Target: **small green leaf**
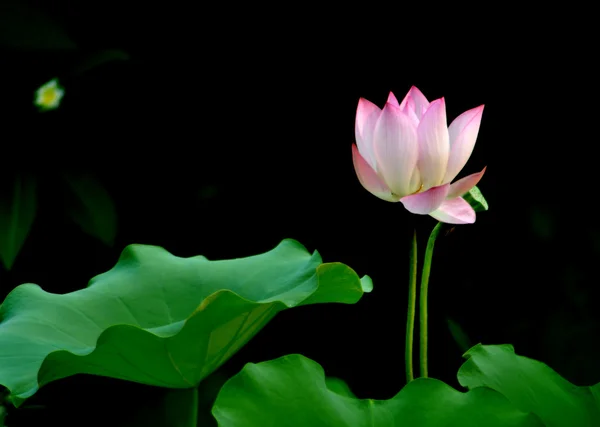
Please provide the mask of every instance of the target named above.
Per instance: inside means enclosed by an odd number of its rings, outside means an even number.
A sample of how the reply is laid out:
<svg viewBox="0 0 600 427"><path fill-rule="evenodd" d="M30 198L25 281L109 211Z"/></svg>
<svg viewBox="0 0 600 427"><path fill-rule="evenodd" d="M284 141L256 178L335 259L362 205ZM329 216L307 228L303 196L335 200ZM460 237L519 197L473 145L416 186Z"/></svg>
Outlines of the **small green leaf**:
<svg viewBox="0 0 600 427"><path fill-rule="evenodd" d="M488 209L488 204L483 195L477 186L474 186L470 191L466 193L462 196L471 206L476 212L487 211Z"/></svg>
<svg viewBox="0 0 600 427"><path fill-rule="evenodd" d="M223 386L213 406L213 413L220 427L256 427L271 426L302 427L388 427L392 426L447 427L451 426L470 427L539 427L543 425L536 416L519 411L501 394L487 388L481 388L465 393L455 390L441 381L429 378L420 378L411 382L392 398L387 400L358 399L330 390L327 386L323 370L319 364L301 355L289 355L271 361L255 364L249 363Z"/></svg>
<svg viewBox="0 0 600 427"><path fill-rule="evenodd" d="M18 174L10 183L13 188L6 188L5 182L0 184L0 258L6 268L10 270L25 241L34 221L37 207L36 180L34 176L26 174Z"/></svg>
<svg viewBox="0 0 600 427"><path fill-rule="evenodd" d="M102 184L94 177L90 175L82 175L76 176L72 174L66 174L65 179L71 192L70 193L72 197L67 202L67 211L69 215L81 228L86 233L100 240L108 246L113 246L117 231L117 213L112 199Z"/></svg>
<svg viewBox="0 0 600 427"><path fill-rule="evenodd" d="M19 285L10 293L0 307L0 384L10 389L12 402L17 406L48 382L82 373L105 376L168 388L190 388L196 386L232 356L281 310L309 303L340 302L350 304L356 303L364 293L362 281L352 269L340 263L323 264L318 253L309 254L300 243L293 240L285 240L272 250L260 255L229 260L210 261L203 257L180 258L159 247L131 244L123 252L116 266L107 272L93 278L87 288L62 295L44 292L39 286L32 284Z"/></svg>
<svg viewBox="0 0 600 427"><path fill-rule="evenodd" d="M72 71L73 75L78 75L100 66L115 61L125 61L130 59L129 54L119 49L104 49L85 56Z"/></svg>
<svg viewBox="0 0 600 427"><path fill-rule="evenodd" d="M535 413L549 427L592 427L600 425L600 383L590 387L576 387L546 365L533 359L516 355L511 345L485 345L477 344L464 355L468 360L462 365L458 373L458 379L461 385L476 390L481 387L488 387L501 393L517 407L523 411Z"/></svg>

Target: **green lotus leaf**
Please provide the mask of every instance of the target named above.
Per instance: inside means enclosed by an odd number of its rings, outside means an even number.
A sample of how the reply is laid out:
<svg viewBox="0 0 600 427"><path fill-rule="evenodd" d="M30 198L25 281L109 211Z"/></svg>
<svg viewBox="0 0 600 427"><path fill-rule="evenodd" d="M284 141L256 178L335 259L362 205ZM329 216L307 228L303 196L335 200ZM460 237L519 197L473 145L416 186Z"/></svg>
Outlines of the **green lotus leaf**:
<svg viewBox="0 0 600 427"><path fill-rule="evenodd" d="M479 388L464 394L436 379L422 378L412 381L390 400L357 399L347 390L341 393L328 388L323 370L319 364L301 355L289 355L270 361L255 364L249 363L237 374L225 383L218 395L212 411L220 427L260 427L267 426L306 427L380 427L406 426L423 427L447 427L451 426L470 427L539 427L543 425L535 415L522 412L499 393L488 388Z"/></svg>
<svg viewBox="0 0 600 427"><path fill-rule="evenodd" d="M192 388L222 364L250 339L280 310L305 304L336 302L354 304L373 286L368 275L360 279L350 267L340 263L323 263L316 250L312 255L299 243L293 240L285 240L272 250L260 255L230 260L210 261L201 256L186 258L176 257L158 246L132 245L125 248L115 267L91 280L87 288L63 295L47 293L35 284L20 285L11 292L0 307L0 384L10 389L12 402L17 406L48 382L79 373L100 375L152 385L173 388Z"/></svg>
<svg viewBox="0 0 600 427"><path fill-rule="evenodd" d="M600 383L590 387L579 387L572 384L542 362L515 354L513 345L485 345L477 344L464 355L469 359L460 367L458 378L461 385L475 390L479 387L489 387L501 393L521 410L537 414L547 427L587 427L600 426Z"/></svg>

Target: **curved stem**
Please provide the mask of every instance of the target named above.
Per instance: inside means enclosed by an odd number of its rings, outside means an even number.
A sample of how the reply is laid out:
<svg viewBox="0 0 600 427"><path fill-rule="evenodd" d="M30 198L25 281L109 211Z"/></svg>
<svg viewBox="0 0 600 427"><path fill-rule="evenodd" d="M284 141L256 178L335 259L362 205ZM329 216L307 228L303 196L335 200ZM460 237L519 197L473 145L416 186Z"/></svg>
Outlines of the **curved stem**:
<svg viewBox="0 0 600 427"><path fill-rule="evenodd" d="M421 279L420 298L420 375L426 378L428 375L428 369L427 364L428 360L427 356L428 340L428 335L427 331L428 327L428 313L427 309L428 291L428 285L432 259L433 252L435 241L444 223L439 222L433 229L428 240L424 257Z"/></svg>
<svg viewBox="0 0 600 427"><path fill-rule="evenodd" d="M406 379L408 383L414 379L413 366L413 340L415 319L416 299L417 267L417 247L416 230L414 230L410 253L409 282L408 304L406 330L405 359Z"/></svg>

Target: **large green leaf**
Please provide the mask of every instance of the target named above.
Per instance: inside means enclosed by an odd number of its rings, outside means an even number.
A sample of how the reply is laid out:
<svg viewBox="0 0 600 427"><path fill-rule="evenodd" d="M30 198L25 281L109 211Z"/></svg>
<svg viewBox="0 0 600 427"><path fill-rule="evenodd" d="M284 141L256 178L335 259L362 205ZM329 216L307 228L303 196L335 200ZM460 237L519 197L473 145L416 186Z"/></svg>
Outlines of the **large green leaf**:
<svg viewBox="0 0 600 427"><path fill-rule="evenodd" d="M257 427L270 426L303 427L307 426L348 427L389 427L398 426L431 427L451 426L470 427L502 427L543 426L536 416L519 411L501 394L486 388L481 388L465 393L457 391L439 380L422 378L412 381L394 397L388 400L355 399L347 393L340 393L328 389L322 367L315 362L300 355L291 355L258 364L249 363L223 386L213 406L213 413L220 427Z"/></svg>
<svg viewBox="0 0 600 427"><path fill-rule="evenodd" d="M63 295L50 294L33 284L20 285L10 293L0 308L0 383L10 389L12 401L17 405L36 392L39 387L53 380L80 373L101 375L153 385L174 388L187 388L195 386L239 349L279 311L285 308L312 303L338 302L355 304L372 285L367 275L361 280L352 269L340 263L322 263L318 252L311 254L295 240L284 240L274 249L261 255L230 260L210 261L203 257L179 258L156 246L131 245L126 248L114 268L92 279L87 288Z"/></svg>
<svg viewBox="0 0 600 427"><path fill-rule="evenodd" d="M10 182L0 183L0 259L7 269L11 269L16 258L24 243L34 221L37 207L36 180L34 176L26 174L18 174Z"/></svg>
<svg viewBox="0 0 600 427"><path fill-rule="evenodd" d="M468 359L459 370L458 378L461 385L475 390L479 387L489 387L501 393L521 410L537 414L547 427L585 427L600 426L600 384L590 387L578 387L572 384L543 363L526 357L515 355L512 345L483 345L479 344L470 349L465 355Z"/></svg>
<svg viewBox="0 0 600 427"><path fill-rule="evenodd" d="M335 377L326 377L325 380L327 388L332 391L340 395L347 397L356 397L350 388L342 379Z"/></svg>

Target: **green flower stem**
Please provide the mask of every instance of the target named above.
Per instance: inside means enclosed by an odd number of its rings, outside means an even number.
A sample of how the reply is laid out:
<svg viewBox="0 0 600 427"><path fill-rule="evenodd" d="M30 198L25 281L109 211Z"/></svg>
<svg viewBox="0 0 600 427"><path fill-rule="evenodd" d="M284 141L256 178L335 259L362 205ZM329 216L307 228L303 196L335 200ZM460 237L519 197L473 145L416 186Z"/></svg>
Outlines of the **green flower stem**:
<svg viewBox="0 0 600 427"><path fill-rule="evenodd" d="M427 331L428 327L428 313L427 309L428 293L428 285L432 259L433 252L435 241L444 223L439 222L433 229L428 240L425 253L421 278L420 299L420 375L425 378L428 377L427 357L428 339L428 335Z"/></svg>
<svg viewBox="0 0 600 427"><path fill-rule="evenodd" d="M191 398L192 398L190 411L189 418L189 426L192 427L196 427L198 422L198 409L199 397L198 388L197 386L190 389L192 390L192 394Z"/></svg>
<svg viewBox="0 0 600 427"><path fill-rule="evenodd" d="M197 386L185 389L167 389L163 403L164 407L164 414L167 425L174 427L195 427L198 423L199 390Z"/></svg>
<svg viewBox="0 0 600 427"><path fill-rule="evenodd" d="M417 267L417 245L416 230L414 230L410 253L409 283L408 306L407 315L406 334L405 359L406 379L408 383L414 379L413 366L413 340L415 319L416 299Z"/></svg>

